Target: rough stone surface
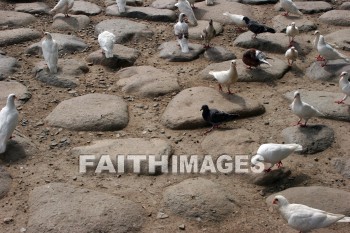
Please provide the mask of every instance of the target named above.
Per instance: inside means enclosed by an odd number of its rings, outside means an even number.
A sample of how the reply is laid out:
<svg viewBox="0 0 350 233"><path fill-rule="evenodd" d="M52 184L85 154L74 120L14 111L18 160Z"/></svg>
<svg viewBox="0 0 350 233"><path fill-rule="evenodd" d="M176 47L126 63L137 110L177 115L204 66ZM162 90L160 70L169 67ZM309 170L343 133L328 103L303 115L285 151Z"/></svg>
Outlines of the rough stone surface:
<svg viewBox="0 0 350 233"><path fill-rule="evenodd" d="M278 32L282 32L285 33L286 29L287 26L291 24L291 22L295 22L295 23L299 30L299 32L307 32L316 30L317 28L316 24L310 20L309 20L305 17L299 18L301 17L291 16L287 16L277 15L272 19L273 25L272 27ZM300 36L296 36L296 41L298 41L298 37Z"/></svg>
<svg viewBox="0 0 350 233"><path fill-rule="evenodd" d="M148 38L150 37L155 33L151 30L150 30L146 24L138 23L130 20L120 19L108 19L110 20L106 20L99 23L95 26L95 34L96 36L100 34L102 32L106 30L112 33L116 36L116 43L124 43L134 39L141 38Z"/></svg>
<svg viewBox="0 0 350 233"><path fill-rule="evenodd" d="M126 5L129 6L143 6L144 2L143 0L126 0ZM116 1L114 0L105 0L104 3L105 1L105 6L107 7L111 5L116 4Z"/></svg>
<svg viewBox="0 0 350 233"><path fill-rule="evenodd" d="M312 14L316 13L325 12L333 9L333 8L331 4L324 1L304 1L302 2L294 1L295 4L300 11L305 14ZM280 3L277 3L275 6L275 10L280 11L284 11L282 8ZM300 18L301 17L296 15L296 17Z"/></svg>
<svg viewBox="0 0 350 233"><path fill-rule="evenodd" d="M96 165L100 159L102 155L110 155L111 161L115 164L117 163L117 159L115 155L119 155L128 156L132 155L139 156L145 156L143 163L141 160L140 167L140 171L135 173L146 175L157 175L162 173L161 169L158 165L155 170L150 172L149 169L148 163L144 161L150 161L149 160L149 155L155 156L155 161L159 161L162 160L162 156L166 156L166 157L170 162L170 157L172 154L172 149L170 145L165 141L160 139L154 138L149 140L141 138L129 138L125 139L111 139L96 141L92 142L92 144L88 146L77 147L72 149L71 154L76 157L78 157L83 154L92 154L96 156L95 165ZM124 172L116 168L116 172L124 173L134 173L134 163L132 159L127 159L127 157L124 157L125 164L124 165ZM94 168L95 171L96 166Z"/></svg>
<svg viewBox="0 0 350 233"><path fill-rule="evenodd" d="M5 79L9 76L17 71L20 66L16 59L16 58L5 56L0 54L0 81Z"/></svg>
<svg viewBox="0 0 350 233"><path fill-rule="evenodd" d="M335 44L336 45L338 50L343 50L350 51L350 29L341 29L343 30L336 31L325 36L325 40L329 43Z"/></svg>
<svg viewBox="0 0 350 233"><path fill-rule="evenodd" d="M82 189L68 184L60 183L52 183L34 188L29 195L29 218L27 228L28 232L47 232L58 233L81 232L97 232L114 233L139 232L145 219L146 215L144 210L140 204L137 204L127 199L96 191L87 189Z"/></svg>
<svg viewBox="0 0 350 233"><path fill-rule="evenodd" d="M332 159L332 163L335 168L337 171L338 172L346 178L350 179L350 159L347 157L339 157L341 158L336 158Z"/></svg>
<svg viewBox="0 0 350 233"><path fill-rule="evenodd" d="M78 77L90 71L86 64L80 61L74 59L70 59L62 60L58 59L58 72L55 74L51 74L45 62L45 61L40 62L36 64L32 71L37 79L42 82L53 86L65 88L72 88L76 87L79 83Z"/></svg>
<svg viewBox="0 0 350 233"><path fill-rule="evenodd" d="M275 184L275 183L283 180L291 175L291 170L287 168L284 167L279 169L274 169L270 172L266 173L264 172L256 174L257 173L253 173L251 176L250 182L256 185L265 186L269 186Z"/></svg>
<svg viewBox="0 0 350 233"><path fill-rule="evenodd" d="M177 0L156 0L152 2L151 7L153 7L159 9L165 9L174 10L178 8L174 5L177 3Z"/></svg>
<svg viewBox="0 0 350 233"><path fill-rule="evenodd" d="M287 189L278 193L272 194L266 199L266 203L271 207L274 196L281 194L286 197L290 203L295 203L307 205L313 208L321 209L322 210L333 213L342 214L349 216L350 214L350 202L348 201L350 197L350 193L339 189L320 186L310 186L308 187L295 187Z"/></svg>
<svg viewBox="0 0 350 233"><path fill-rule="evenodd" d="M27 13L34 14L49 14L50 8L46 3L42 2L34 2L30 3L17 3L15 6L15 11Z"/></svg>
<svg viewBox="0 0 350 233"><path fill-rule="evenodd" d="M328 62L326 66L322 67L321 68L321 63L324 63L322 62L313 62L310 67L309 66L306 70L306 74L311 80L325 81L338 83L339 79L339 75L344 71L350 72L350 64L345 62L344 60L332 60Z"/></svg>
<svg viewBox="0 0 350 233"><path fill-rule="evenodd" d="M0 11L0 27L4 26L9 27L24 27L29 25L35 22L36 20L36 18L30 14L26 13L19 12L13 11Z"/></svg>
<svg viewBox="0 0 350 233"><path fill-rule="evenodd" d="M8 95L12 93L16 94L18 101L16 101L16 106L18 106L24 103L30 99L31 97L31 95L26 86L18 82L14 81L6 82L8 81L4 81L0 82L0 106L2 106L6 105L6 103Z"/></svg>
<svg viewBox="0 0 350 233"><path fill-rule="evenodd" d="M205 50L204 57L211 61L218 62L220 62L235 59L236 57L236 55L232 52L230 51L226 48L219 46L214 46L216 47L211 47Z"/></svg>
<svg viewBox="0 0 350 233"><path fill-rule="evenodd" d="M319 18L319 20L323 23L339 26L350 26L350 15L348 11L346 10L332 10L322 14Z"/></svg>
<svg viewBox="0 0 350 233"><path fill-rule="evenodd" d="M185 62L194 60L198 58L200 54L204 52L205 48L202 46L203 45L190 43L188 44L190 52L186 53L182 53L177 41L172 41L168 42L165 42L158 47L158 50L160 50L159 57L167 60L173 62Z"/></svg>
<svg viewBox="0 0 350 233"><path fill-rule="evenodd" d="M194 88L189 88L182 91L173 98L168 105L162 116L162 123L167 127L173 129L181 129L196 128L204 126L207 124L203 119L201 115L200 108L202 105L206 104L211 108L219 109L226 112L239 114L241 118L244 117L262 114L265 110L263 106L257 102L252 100L248 100L242 96L236 95L229 95L219 92L214 89L206 87L192 87Z"/></svg>
<svg viewBox="0 0 350 233"><path fill-rule="evenodd" d="M27 28L17 28L19 29L5 30L0 31L0 47L16 44L20 43L37 39L41 37L42 35L41 33L35 30Z"/></svg>
<svg viewBox="0 0 350 233"><path fill-rule="evenodd" d="M93 3L86 1L74 1L74 3L73 8L69 11L73 14L93 15L97 15L101 13L102 10L101 9L99 6Z"/></svg>
<svg viewBox="0 0 350 233"><path fill-rule="evenodd" d="M198 40L202 40L201 38L202 32L203 34L203 29L207 27L209 23L208 22L210 21L202 20L197 20L198 25L194 27L189 27L189 40L193 39ZM213 25L217 35L223 31L223 26L220 24L222 23L213 22Z"/></svg>
<svg viewBox="0 0 350 233"><path fill-rule="evenodd" d="M192 219L196 219L200 218L203 221L222 221L231 214L236 209L235 200L217 184L209 180L201 178L197 178L195 179L188 179L177 184L169 187L164 191L163 198L164 206L169 209L174 213L180 216Z"/></svg>
<svg viewBox="0 0 350 233"><path fill-rule="evenodd" d="M7 194L10 190L12 182L12 178L10 174L1 166L0 167L0 199L1 199L7 195Z"/></svg>
<svg viewBox="0 0 350 233"><path fill-rule="evenodd" d="M338 8L341 10L350 10L350 2L346 2L342 3L342 5Z"/></svg>
<svg viewBox="0 0 350 233"><path fill-rule="evenodd" d="M102 94L88 94L63 101L47 116L46 120L50 126L66 128L71 130L88 131L101 131L118 130L126 127L128 120L128 110L127 103L120 97L112 95Z"/></svg>
<svg viewBox="0 0 350 233"><path fill-rule="evenodd" d="M278 2L278 0L241 0L241 3L245 4L256 5L269 4L273 4Z"/></svg>
<svg viewBox="0 0 350 233"><path fill-rule="evenodd" d="M180 90L176 75L172 74L160 69L155 68L151 66L137 66L123 69L119 71L116 75L120 78L117 84L120 87L122 87L122 91L128 94L130 94L145 97L155 97L163 95Z"/></svg>
<svg viewBox="0 0 350 233"><path fill-rule="evenodd" d="M70 15L70 17L65 17L64 14L60 13L54 16L53 19L52 29L63 31L77 31L88 27L90 20L88 16L84 15Z"/></svg>

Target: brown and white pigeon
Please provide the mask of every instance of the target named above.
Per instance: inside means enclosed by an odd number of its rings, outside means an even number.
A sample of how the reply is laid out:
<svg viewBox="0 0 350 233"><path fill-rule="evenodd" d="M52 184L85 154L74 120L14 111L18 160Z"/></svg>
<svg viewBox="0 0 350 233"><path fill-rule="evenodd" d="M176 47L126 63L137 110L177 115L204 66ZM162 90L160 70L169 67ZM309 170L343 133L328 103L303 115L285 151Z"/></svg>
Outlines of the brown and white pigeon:
<svg viewBox="0 0 350 233"><path fill-rule="evenodd" d="M244 53L242 59L243 63L248 66L249 69L251 69L251 67L257 67L261 65L262 64L266 64L270 66L273 66L266 60L269 59L273 59L269 57L266 54L259 50L255 49L251 48L253 49L249 49L245 52Z"/></svg>
<svg viewBox="0 0 350 233"><path fill-rule="evenodd" d="M214 28L212 19L210 19L208 26L204 29L203 30L203 34L202 32L201 38L204 39L204 46L205 48L209 48L210 46L210 41L215 37L216 33L215 28Z"/></svg>

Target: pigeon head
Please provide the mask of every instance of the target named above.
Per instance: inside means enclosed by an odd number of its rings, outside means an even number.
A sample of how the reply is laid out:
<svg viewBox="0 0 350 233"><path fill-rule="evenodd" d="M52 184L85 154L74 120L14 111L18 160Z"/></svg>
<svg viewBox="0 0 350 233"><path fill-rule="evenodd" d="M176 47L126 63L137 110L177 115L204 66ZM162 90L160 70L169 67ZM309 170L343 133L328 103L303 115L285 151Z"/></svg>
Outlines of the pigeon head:
<svg viewBox="0 0 350 233"><path fill-rule="evenodd" d="M231 62L231 66L234 67L236 67L236 60L232 60Z"/></svg>
<svg viewBox="0 0 350 233"><path fill-rule="evenodd" d="M179 17L179 21L182 22L185 20L186 16L184 13L180 13Z"/></svg>
<svg viewBox="0 0 350 233"><path fill-rule="evenodd" d="M348 78L348 72L343 71L340 75L340 77Z"/></svg>
<svg viewBox="0 0 350 233"><path fill-rule="evenodd" d="M320 35L320 33L317 29L313 34L314 35Z"/></svg>
<svg viewBox="0 0 350 233"><path fill-rule="evenodd" d="M281 195L276 195L272 203L273 204L280 206L278 207L284 206L289 204L288 200L283 196Z"/></svg>
<svg viewBox="0 0 350 233"><path fill-rule="evenodd" d="M211 19L210 18L209 25L213 25L213 20Z"/></svg>
<svg viewBox="0 0 350 233"><path fill-rule="evenodd" d="M243 20L247 25L250 21L250 19L249 18L245 16L244 18L243 16Z"/></svg>
<svg viewBox="0 0 350 233"><path fill-rule="evenodd" d="M294 100L296 98L300 98L300 92L298 91L297 90L294 94Z"/></svg>
<svg viewBox="0 0 350 233"><path fill-rule="evenodd" d="M201 111L208 111L209 109L208 105L202 105L200 112Z"/></svg>
<svg viewBox="0 0 350 233"><path fill-rule="evenodd" d="M16 95L14 94L10 94L7 99L7 104L13 105L15 100L17 99Z"/></svg>
<svg viewBox="0 0 350 233"><path fill-rule="evenodd" d="M251 167L254 167L258 164L256 163L263 162L264 162L264 158L260 155L256 154L258 155L254 155L251 159Z"/></svg>
<svg viewBox="0 0 350 233"><path fill-rule="evenodd" d="M292 22L291 25L293 27L295 27L295 22Z"/></svg>
<svg viewBox="0 0 350 233"><path fill-rule="evenodd" d="M44 32L44 36L49 39L52 39L52 35L48 32Z"/></svg>
<svg viewBox="0 0 350 233"><path fill-rule="evenodd" d="M321 44L325 44L325 41L323 36L321 35L320 34L319 41L318 43Z"/></svg>

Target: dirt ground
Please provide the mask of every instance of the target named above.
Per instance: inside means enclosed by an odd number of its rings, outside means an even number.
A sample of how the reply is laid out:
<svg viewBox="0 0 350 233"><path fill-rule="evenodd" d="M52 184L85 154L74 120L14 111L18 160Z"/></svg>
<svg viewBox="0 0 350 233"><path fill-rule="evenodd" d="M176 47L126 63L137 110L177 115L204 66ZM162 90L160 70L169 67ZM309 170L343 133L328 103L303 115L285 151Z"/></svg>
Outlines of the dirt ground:
<svg viewBox="0 0 350 233"><path fill-rule="evenodd" d="M232 216L220 222L198 222L182 218L167 211L171 218L159 220L155 217L161 208L159 204L165 188L191 177L196 177L200 175L183 175L139 176L132 174L118 176L110 174L90 175L80 175L78 171L78 159L70 156L69 150L76 146L88 145L93 140L115 138L122 133L123 137L163 138L171 143L175 154L187 154L191 153L204 154L199 143L204 139L203 133L206 129L186 130L170 130L161 125L160 116L173 96L170 94L153 99L134 97L134 101L129 102L129 124L124 130L115 132L78 132L48 127L47 125L37 126L60 102L73 97L69 90L46 85L36 80L31 72L34 63L44 59L40 57L27 57L24 52L25 48L35 42L29 42L2 48L9 56L19 58L22 68L9 79L20 81L32 92L32 98L20 109L20 123L16 129L31 140L41 152L36 155L10 164L1 163L13 177L12 187L9 194L0 201L0 233L19 232L22 227L26 227L29 215L28 196L34 187L54 182L63 182L119 196L126 196L134 202L141 203L150 215L142 232L181 232L177 226L185 224L187 232L296 232L287 226L276 211L269 209L265 203L265 198L270 194L290 187L316 185L337 188L348 191L350 182L337 173L331 163L331 158L348 155L350 146L349 123L318 118L311 119L309 124L324 124L335 130L335 141L331 148L312 156L294 156L285 160L284 165L291 169L294 179L265 188L248 183L245 175L203 175L221 185L236 198L240 206ZM305 76L305 70L314 60L316 52L312 51L307 57L302 57L291 70L280 80L268 83L240 82L232 87L233 91L264 103L267 112L260 116L237 120L226 124L228 128L244 128L260 136L260 144L270 142L283 143L280 132L297 121L297 117L293 115L288 107L289 103L283 97L284 93L301 88L309 90L325 90L339 93L339 97L343 96L339 91L338 84L312 81ZM172 23L149 22L141 21L150 25L156 36L126 43L126 46L135 48L142 53L134 65L149 65L178 74L178 81L182 89L198 86L218 87L214 81L203 81L197 74L210 63L203 55L195 61L171 63L159 58L157 48L162 42L174 40ZM90 71L80 80L80 85L74 89L79 95L91 93L102 93L125 96L122 91L113 92L108 89L117 81L116 71L95 65L89 67ZM110 17L102 14L90 17L91 23L87 29L74 33L92 47L88 51L75 54L67 54L63 58L74 58L84 60L87 55L99 48L94 31L94 25ZM224 25L224 32L212 40L212 44L221 45L234 52L239 59L245 50L232 45L238 34L231 25ZM274 4L251 6L256 20L272 25L271 19L279 13L274 11ZM52 16L38 16L38 21L29 27L42 31L48 31L52 22ZM321 14L304 15L316 23L319 29L324 35L343 28L321 24L317 19ZM316 232L349 232L349 228L339 224ZM57 142L63 138L69 138L70 144L60 148L50 148L52 141ZM14 10L14 2L0 2L0 9L5 10ZM103 0L88 0L105 9ZM4 224L2 219L11 217L15 220L9 224ZM149 106L149 110L142 110L135 106L140 104ZM310 43L313 39L312 32L308 32L309 40L300 43ZM56 0L44 1L51 7L55 6ZM159 103L159 110L152 108L155 103ZM284 59L284 55L274 54L273 56ZM336 9L343 1L339 1L334 5ZM149 128L153 128L152 132L142 133ZM179 143L174 142L179 138L183 138ZM149 5L152 1L146 1L144 5ZM341 51L349 56L350 52ZM264 189L265 195L259 193ZM48 135L41 139L42 134ZM320 160L314 161L315 156ZM159 133L163 129L165 134Z"/></svg>

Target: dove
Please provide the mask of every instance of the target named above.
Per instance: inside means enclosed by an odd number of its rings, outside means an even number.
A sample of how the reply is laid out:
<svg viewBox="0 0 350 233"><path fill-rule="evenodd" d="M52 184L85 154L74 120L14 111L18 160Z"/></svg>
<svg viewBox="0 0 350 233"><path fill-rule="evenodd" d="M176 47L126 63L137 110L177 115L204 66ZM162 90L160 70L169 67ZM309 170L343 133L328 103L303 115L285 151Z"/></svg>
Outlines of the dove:
<svg viewBox="0 0 350 233"><path fill-rule="evenodd" d="M177 39L182 39L182 34L183 36L183 33L188 40L188 26L186 22L186 15L184 13L180 13L178 20L178 21L174 26L174 33Z"/></svg>
<svg viewBox="0 0 350 233"><path fill-rule="evenodd" d="M238 75L236 67L236 60L232 60L231 62L230 69L225 71L210 71L209 74L214 76L214 77L218 82L219 90L222 91L222 87L221 84L222 84L226 85L228 90L228 94L232 94L230 90L230 85L236 83L238 79Z"/></svg>
<svg viewBox="0 0 350 233"><path fill-rule="evenodd" d="M326 43L323 36L321 35L320 34L317 46L317 49L319 53L324 59L324 64L321 65L322 67L326 65L329 59L330 60L342 59L345 60L347 62L349 62L349 58L348 58L344 55L340 53L330 45Z"/></svg>
<svg viewBox="0 0 350 233"><path fill-rule="evenodd" d="M301 145L297 144L281 144L269 143L267 144L262 144L258 149L257 154L252 157L251 160L252 167L256 166L259 162L266 163L270 163L271 165L269 168L264 170L266 172L270 172L272 167L273 167L276 163L279 169L283 165L281 161L287 157L294 152L301 151L303 149Z"/></svg>
<svg viewBox="0 0 350 233"><path fill-rule="evenodd" d="M299 35L299 31L298 27L295 26L295 22L292 22L291 25L287 26L286 30L286 34L287 34L289 38L289 41L290 45L289 45L290 47L293 41L294 43L294 40L295 36Z"/></svg>
<svg viewBox="0 0 350 233"><path fill-rule="evenodd" d="M316 36L315 37L313 41L313 46L316 51L317 51L317 47L320 35L320 32L317 30L312 34ZM323 61L324 59L320 54L316 57L315 57L317 61Z"/></svg>
<svg viewBox="0 0 350 233"><path fill-rule="evenodd" d="M296 61L296 60L298 57L298 52L293 45L292 47L287 50L285 54L286 59L287 58L289 66L292 66L294 61ZM291 59L291 63L290 61Z"/></svg>
<svg viewBox="0 0 350 233"><path fill-rule="evenodd" d="M44 58L45 61L50 71L50 73L57 73L58 67L58 46L57 42L53 39L51 34L48 32L44 32L44 39L42 42L42 50Z"/></svg>
<svg viewBox="0 0 350 233"><path fill-rule="evenodd" d="M320 116L324 116L324 114L320 112L315 108L307 103L303 102L301 99L299 91L296 91L294 94L294 99L291 105L290 106L293 113L299 117L299 120L296 125L300 125L302 127L306 127L307 122L310 118ZM303 125L301 122L303 118L305 121L305 123Z"/></svg>
<svg viewBox="0 0 350 233"><path fill-rule="evenodd" d="M240 116L236 114L231 114L215 109L209 109L208 105L204 105L201 107L202 115L203 119L207 122L211 124L212 126L210 129L205 132L205 134L211 131L215 128L219 128L219 125L224 122L229 121L230 121L235 119Z"/></svg>
<svg viewBox="0 0 350 233"><path fill-rule="evenodd" d="M106 31L104 31L98 35L98 41L101 48L104 53L106 58L110 58L113 57L113 51L114 43L116 42L116 38L114 34L110 32Z"/></svg>
<svg viewBox="0 0 350 233"><path fill-rule="evenodd" d="M119 13L123 13L126 12L126 0L116 0L117 5Z"/></svg>
<svg viewBox="0 0 350 233"><path fill-rule="evenodd" d="M68 12L73 6L74 4L74 0L59 0L59 1L56 5L51 11L50 9L50 14L62 13L66 16L64 17L69 17Z"/></svg>
<svg viewBox="0 0 350 233"><path fill-rule="evenodd" d="M300 231L301 233L305 232L309 232L315 229L324 228L329 226L337 222L350 222L350 218L344 215L340 214L335 214L331 213L318 209L313 208L306 205L300 204L293 204L295 203L290 204L284 196L280 195L276 195L273 200L272 204L277 205L279 211L284 220L286 220L289 226L296 230Z"/></svg>
<svg viewBox="0 0 350 233"><path fill-rule="evenodd" d="M7 99L6 107L5 105L0 112L0 154L4 153L6 150L7 142L11 137L18 123L18 115L19 115L15 105L16 94L10 94Z"/></svg>
<svg viewBox="0 0 350 233"><path fill-rule="evenodd" d="M254 38L256 38L257 34L266 33L264 32L275 33L276 31L274 29L259 23L255 21L249 19L249 18L245 16L243 19L245 22L249 30L255 34L251 37Z"/></svg>
<svg viewBox="0 0 350 233"><path fill-rule="evenodd" d="M186 38L184 33L182 33L182 37L183 38L179 39L178 40L181 50L182 53L187 53L189 52L188 39Z"/></svg>
<svg viewBox="0 0 350 233"><path fill-rule="evenodd" d="M212 19L210 19L209 24L204 30L203 28L203 34L201 36L202 40L203 38L205 42L204 43L204 48L209 48L210 46L210 41L215 37L216 33L215 29L214 28Z"/></svg>
<svg viewBox="0 0 350 233"><path fill-rule="evenodd" d="M185 14L188 18L189 21L191 25L196 26L198 25L198 23L193 11L191 7L189 2L186 0L178 0L178 2L174 5L178 8L180 12Z"/></svg>
<svg viewBox="0 0 350 233"><path fill-rule="evenodd" d="M295 4L292 0L280 0L281 7L286 11L283 15L282 13L283 16L288 16L289 13L298 15L302 16L303 15L302 12L300 12Z"/></svg>
<svg viewBox="0 0 350 233"><path fill-rule="evenodd" d="M247 25L245 21L243 20L244 16L242 15L232 14L228 12L224 12L223 15L228 17L230 18L230 22L234 24L235 26L236 24L237 30L241 31L245 31L241 28L243 27L247 27Z"/></svg>
<svg viewBox="0 0 350 233"><path fill-rule="evenodd" d="M341 73L339 82L339 86L341 90L345 95L343 99L335 102L339 104L344 104L344 102L350 95L350 87L349 76L348 72L345 72L345 71Z"/></svg>
<svg viewBox="0 0 350 233"><path fill-rule="evenodd" d="M270 63L265 60L268 59L273 59L269 57L268 58L266 54L259 50L254 49L250 49L243 53L242 61L248 66L250 66L247 68L251 69L252 65L253 67L257 67L262 64L268 64L270 67L271 65Z"/></svg>

